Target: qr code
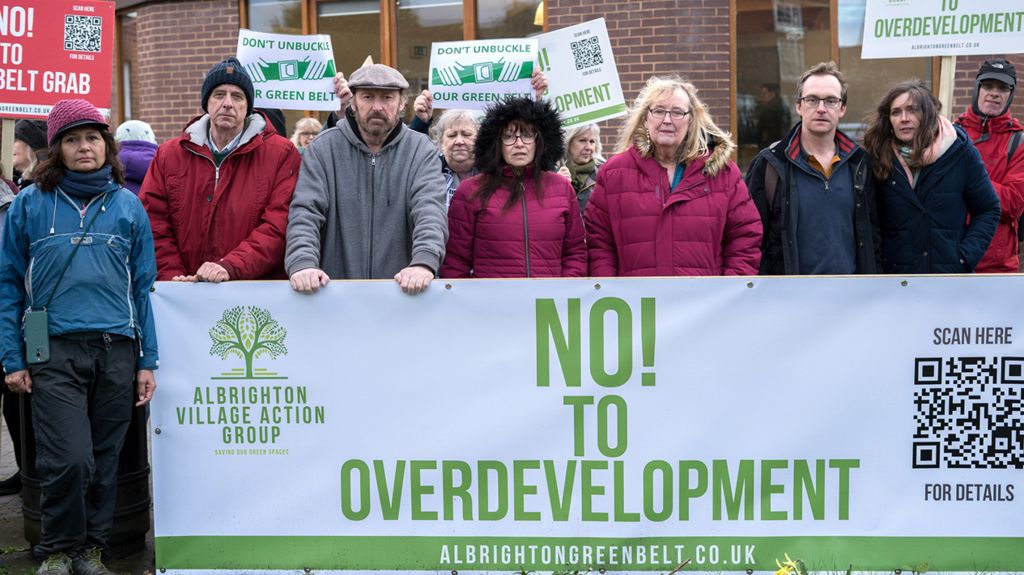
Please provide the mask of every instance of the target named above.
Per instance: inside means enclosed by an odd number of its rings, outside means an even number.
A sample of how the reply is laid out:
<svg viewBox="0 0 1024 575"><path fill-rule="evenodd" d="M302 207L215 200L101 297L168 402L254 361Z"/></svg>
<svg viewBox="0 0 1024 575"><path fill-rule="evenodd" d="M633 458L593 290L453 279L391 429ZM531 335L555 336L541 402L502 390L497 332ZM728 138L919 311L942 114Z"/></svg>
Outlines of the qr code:
<svg viewBox="0 0 1024 575"><path fill-rule="evenodd" d="M915 432L913 438L913 468L981 469L1024 469L1024 357L935 357L915 359Z"/></svg>
<svg viewBox="0 0 1024 575"><path fill-rule="evenodd" d="M577 70L582 70L600 65L604 63L600 46L597 35L570 43L573 54L575 65Z"/></svg>
<svg viewBox="0 0 1024 575"><path fill-rule="evenodd" d="M65 15L64 20L64 50L69 51L101 52L102 17L94 16Z"/></svg>

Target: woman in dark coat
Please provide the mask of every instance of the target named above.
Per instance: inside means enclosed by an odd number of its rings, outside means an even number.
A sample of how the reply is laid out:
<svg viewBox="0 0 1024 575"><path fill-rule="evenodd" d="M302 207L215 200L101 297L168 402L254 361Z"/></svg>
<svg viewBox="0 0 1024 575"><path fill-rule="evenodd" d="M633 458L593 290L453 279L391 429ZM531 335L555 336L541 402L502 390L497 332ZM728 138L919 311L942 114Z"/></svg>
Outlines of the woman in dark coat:
<svg viewBox="0 0 1024 575"><path fill-rule="evenodd" d="M1000 204L980 155L965 133L940 114L941 104L920 80L899 82L883 97L865 133L863 146L873 160L886 272L903 274L972 273L984 254L993 236L1000 217Z"/></svg>
<svg viewBox="0 0 1024 575"><path fill-rule="evenodd" d="M547 101L534 102L526 97L506 101L491 107L482 121L474 144L476 167L480 173L459 185L449 209L449 238L440 275L446 278L578 277L586 274L586 251L582 221L574 190L568 180L552 172L565 151L558 111Z"/></svg>

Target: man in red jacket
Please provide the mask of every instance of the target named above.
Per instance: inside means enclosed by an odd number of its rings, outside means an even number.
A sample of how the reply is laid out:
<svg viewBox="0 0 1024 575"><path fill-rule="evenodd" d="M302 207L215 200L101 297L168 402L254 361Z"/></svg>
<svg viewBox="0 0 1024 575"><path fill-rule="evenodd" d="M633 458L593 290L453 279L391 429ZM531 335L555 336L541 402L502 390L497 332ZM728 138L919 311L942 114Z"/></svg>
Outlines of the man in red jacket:
<svg viewBox="0 0 1024 575"><path fill-rule="evenodd" d="M1009 112L1015 89L1016 75L1014 66L1006 60L986 60L978 71L971 107L956 120L972 140L980 153L1001 204L1001 214L998 226L989 248L976 268L976 273L1018 273L1018 222L1024 210L1024 149L1018 149L1024 135L1024 128Z"/></svg>
<svg viewBox="0 0 1024 575"><path fill-rule="evenodd" d="M202 85L200 103L206 114L191 121L180 136L161 145L155 155L140 191L140 197L150 217L154 238L159 280L216 282L268 278L285 278L283 263L288 211L298 174L300 155L290 141L279 135L263 114L253 112L254 87L237 58L228 58L214 66L207 74Z"/></svg>

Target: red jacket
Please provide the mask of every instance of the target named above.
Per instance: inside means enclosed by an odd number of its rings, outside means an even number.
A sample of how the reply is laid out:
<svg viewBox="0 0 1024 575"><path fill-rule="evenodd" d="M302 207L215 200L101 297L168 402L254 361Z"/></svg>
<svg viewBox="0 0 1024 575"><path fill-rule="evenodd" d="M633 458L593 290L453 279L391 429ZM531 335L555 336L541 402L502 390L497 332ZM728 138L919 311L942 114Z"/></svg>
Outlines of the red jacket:
<svg viewBox="0 0 1024 575"><path fill-rule="evenodd" d="M193 275L204 262L214 262L224 266L232 280L284 278L283 260L288 211L298 174L300 156L289 140L278 135L271 124L258 114L249 118L238 147L216 168L207 141L208 116L194 119L181 135L160 146L148 170L139 196L151 220L158 268L158 280L167 280L179 275Z"/></svg>
<svg viewBox="0 0 1024 575"><path fill-rule="evenodd" d="M449 237L440 276L446 278L468 278L579 277L586 275L587 259L583 227L574 189L569 181L563 177L549 172L542 173L543 199L538 201L534 186L532 170L527 170L523 183L525 190L520 201L507 209L503 209L511 193L509 187L501 187L492 195L486 205L474 196L482 181L482 176L476 176L463 182L456 191L449 209Z"/></svg>
<svg viewBox="0 0 1024 575"><path fill-rule="evenodd" d="M756 275L759 267L762 227L759 215L735 164L728 159L732 147L726 143L715 148L710 155L701 157L689 163L679 184L669 193L670 182L665 169L653 158L646 158L634 147L609 159L599 171L595 190L585 210L585 222L588 235L589 275L595 277L624 276L669 276Z"/></svg>
<svg viewBox="0 0 1024 575"><path fill-rule="evenodd" d="M974 113L971 109L957 118L957 122L974 142L985 164L1001 205L1001 214L997 229L987 251L976 268L976 273L1018 273L1018 221L1024 211L1024 142L1015 152L1012 159L1008 159L1008 146L1013 133L1024 130L1021 124L1007 113L1000 116L986 119Z"/></svg>

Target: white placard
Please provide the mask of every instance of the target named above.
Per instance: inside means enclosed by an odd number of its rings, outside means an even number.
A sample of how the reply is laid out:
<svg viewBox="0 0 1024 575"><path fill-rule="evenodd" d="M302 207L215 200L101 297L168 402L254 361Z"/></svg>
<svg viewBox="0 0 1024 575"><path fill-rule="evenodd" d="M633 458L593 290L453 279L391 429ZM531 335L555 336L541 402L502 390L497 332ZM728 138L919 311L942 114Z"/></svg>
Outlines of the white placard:
<svg viewBox="0 0 1024 575"><path fill-rule="evenodd" d="M863 59L928 57L932 56L991 55L1024 53L1024 0L866 0L862 55Z"/></svg>
<svg viewBox="0 0 1024 575"><path fill-rule="evenodd" d="M601 18L536 36L539 43L538 64L548 77L548 97L555 103L561 114L564 126L595 122L625 115L627 110L604 18Z"/></svg>
<svg viewBox="0 0 1024 575"><path fill-rule="evenodd" d="M531 80L537 54L537 39L503 39L433 43L431 49L429 89L433 97L434 107L440 109L468 109L483 110L493 103L509 97L534 97Z"/></svg>
<svg viewBox="0 0 1024 575"><path fill-rule="evenodd" d="M240 29L237 49L237 57L244 67L254 85L256 107L302 110L337 111L339 107L335 98L333 80L336 74L330 35L288 35L258 32L246 29Z"/></svg>

